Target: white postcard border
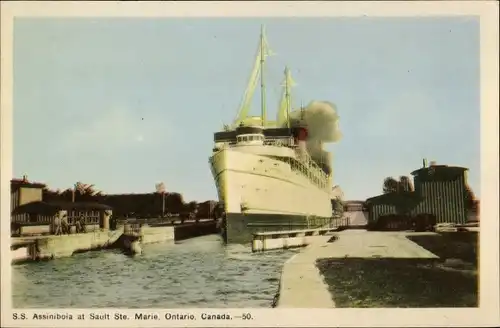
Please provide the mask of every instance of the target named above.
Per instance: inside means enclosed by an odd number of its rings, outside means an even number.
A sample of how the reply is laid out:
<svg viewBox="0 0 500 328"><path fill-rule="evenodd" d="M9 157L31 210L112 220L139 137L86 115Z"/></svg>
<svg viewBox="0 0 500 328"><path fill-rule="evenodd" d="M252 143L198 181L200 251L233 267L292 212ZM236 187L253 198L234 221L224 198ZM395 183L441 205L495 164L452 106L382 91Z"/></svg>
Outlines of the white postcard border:
<svg viewBox="0 0 500 328"><path fill-rule="evenodd" d="M7 2L1 1L1 114L1 245L3 250L1 258L1 327L132 327L205 326L230 327L250 326L254 327L273 326L357 326L487 326L499 324L499 270L498 153L499 86L498 69L498 5L497 1L364 2L163 2ZM216 309L184 309L178 310L144 309L145 314L155 312L161 316L167 313L190 313L199 318L202 313L229 313L233 315L251 313L252 320L213 321L199 319L195 321L171 320L136 321L132 320L89 320L89 312L126 314L133 317L137 310L122 309L91 309L12 310L11 291L10 236L10 180L12 176L12 61L13 21L15 17L203 17L211 16L226 17L248 17L265 16L269 17L364 16L442 16L461 15L480 16L481 74L481 208L480 263L480 308L430 309ZM78 313L86 313L87 320L13 320L12 313L71 313L76 317Z"/></svg>

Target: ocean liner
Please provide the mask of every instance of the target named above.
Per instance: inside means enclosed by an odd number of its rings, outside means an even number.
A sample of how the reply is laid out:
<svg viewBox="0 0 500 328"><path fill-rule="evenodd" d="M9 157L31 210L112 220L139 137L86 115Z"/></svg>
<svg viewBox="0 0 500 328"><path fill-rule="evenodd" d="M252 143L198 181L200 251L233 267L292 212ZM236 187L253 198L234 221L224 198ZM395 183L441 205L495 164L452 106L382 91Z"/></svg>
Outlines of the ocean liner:
<svg viewBox="0 0 500 328"><path fill-rule="evenodd" d="M312 228L328 224L332 214L331 194L332 190L332 178L331 169L311 157L307 149L308 128L304 116L304 109L300 108L298 117L292 119L290 90L293 83L289 69L285 68L282 94L276 121L267 121L264 75L264 65L269 52L263 27L260 36L258 51L251 76L240 107L239 113L232 125L225 125L223 130L214 134L214 147L209 162L216 187L222 212L221 219L221 231L227 243L246 243L250 241L253 232ZM250 102L260 81L261 116L249 116Z"/></svg>

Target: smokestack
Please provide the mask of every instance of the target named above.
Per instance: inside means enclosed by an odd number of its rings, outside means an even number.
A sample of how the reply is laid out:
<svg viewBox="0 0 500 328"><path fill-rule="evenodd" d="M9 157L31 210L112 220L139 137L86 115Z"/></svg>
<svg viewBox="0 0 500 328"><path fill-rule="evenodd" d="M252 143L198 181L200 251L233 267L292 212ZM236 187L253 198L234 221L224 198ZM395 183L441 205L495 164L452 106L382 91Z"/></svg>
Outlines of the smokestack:
<svg viewBox="0 0 500 328"><path fill-rule="evenodd" d="M22 179L24 183L25 182L28 182L27 175L23 175Z"/></svg>
<svg viewBox="0 0 500 328"><path fill-rule="evenodd" d="M302 127L301 126L298 130L297 140L298 144L298 148L301 156L305 155L307 152L307 144L306 144L308 133L306 128Z"/></svg>
<svg viewBox="0 0 500 328"><path fill-rule="evenodd" d="M425 168L428 166L427 163L428 165L427 160L425 157L423 160L423 168Z"/></svg>

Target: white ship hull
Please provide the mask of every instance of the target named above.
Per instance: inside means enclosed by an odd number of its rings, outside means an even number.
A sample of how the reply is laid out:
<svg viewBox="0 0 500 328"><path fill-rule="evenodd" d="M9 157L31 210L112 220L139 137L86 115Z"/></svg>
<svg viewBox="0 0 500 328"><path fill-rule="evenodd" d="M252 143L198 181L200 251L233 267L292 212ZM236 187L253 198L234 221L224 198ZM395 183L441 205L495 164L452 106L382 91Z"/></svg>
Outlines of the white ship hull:
<svg viewBox="0 0 500 328"><path fill-rule="evenodd" d="M290 164L284 161L276 159L270 156L295 157L295 153L292 149L284 147L262 146L241 147L227 148L214 153L211 159L211 167L220 200L224 205L226 216L224 227L227 243L238 242L244 243L251 240L251 233L259 231L269 231L297 229L327 225L332 215L330 184L320 188L299 172L292 170Z"/></svg>

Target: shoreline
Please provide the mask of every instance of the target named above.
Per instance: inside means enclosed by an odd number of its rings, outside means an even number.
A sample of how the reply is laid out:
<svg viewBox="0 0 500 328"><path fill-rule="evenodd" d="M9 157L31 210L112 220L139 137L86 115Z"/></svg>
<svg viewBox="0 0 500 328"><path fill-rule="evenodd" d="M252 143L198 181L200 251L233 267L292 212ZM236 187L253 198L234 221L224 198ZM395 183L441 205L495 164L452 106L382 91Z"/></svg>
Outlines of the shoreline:
<svg viewBox="0 0 500 328"><path fill-rule="evenodd" d="M11 247L10 251L11 261L11 265L19 265L27 262L48 261L53 259L72 256L72 254L95 251L101 251L109 249L119 249L134 253L135 246L163 242L174 242L192 238L216 233L216 223L213 221L201 221L197 223L178 225L147 225L125 226L121 227L116 230L107 230L101 229L78 234L60 235L51 235L16 237L11 237Z"/></svg>

